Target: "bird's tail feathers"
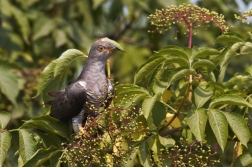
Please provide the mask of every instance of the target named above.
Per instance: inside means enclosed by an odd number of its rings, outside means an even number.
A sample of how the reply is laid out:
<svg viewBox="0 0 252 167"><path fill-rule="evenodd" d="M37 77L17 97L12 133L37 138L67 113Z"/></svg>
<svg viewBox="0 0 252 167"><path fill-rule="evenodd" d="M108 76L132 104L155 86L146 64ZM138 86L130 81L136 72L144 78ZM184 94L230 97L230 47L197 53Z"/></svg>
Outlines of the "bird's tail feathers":
<svg viewBox="0 0 252 167"><path fill-rule="evenodd" d="M49 91L51 92L47 92L47 95L54 97L55 97L62 91Z"/></svg>
<svg viewBox="0 0 252 167"><path fill-rule="evenodd" d="M52 104L54 100L47 100L49 101L45 101L44 104L47 105L52 105Z"/></svg>

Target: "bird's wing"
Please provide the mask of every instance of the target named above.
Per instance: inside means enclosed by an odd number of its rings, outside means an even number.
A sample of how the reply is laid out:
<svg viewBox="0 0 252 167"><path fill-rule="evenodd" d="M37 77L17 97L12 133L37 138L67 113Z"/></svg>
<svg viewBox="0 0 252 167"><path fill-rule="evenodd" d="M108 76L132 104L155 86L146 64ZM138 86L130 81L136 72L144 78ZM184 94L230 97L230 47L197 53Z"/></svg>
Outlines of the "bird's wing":
<svg viewBox="0 0 252 167"><path fill-rule="evenodd" d="M70 85L63 91L62 91L56 95L55 99L52 102L51 110L50 114L51 116L64 122L68 122L72 118L80 113L86 101L86 88L83 82L77 81Z"/></svg>

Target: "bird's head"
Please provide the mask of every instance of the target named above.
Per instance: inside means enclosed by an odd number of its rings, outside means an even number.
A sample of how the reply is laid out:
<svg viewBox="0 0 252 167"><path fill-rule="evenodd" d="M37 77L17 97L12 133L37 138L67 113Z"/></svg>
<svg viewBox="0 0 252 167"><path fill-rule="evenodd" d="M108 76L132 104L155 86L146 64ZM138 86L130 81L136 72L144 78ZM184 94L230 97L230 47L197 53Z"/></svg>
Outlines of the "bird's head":
<svg viewBox="0 0 252 167"><path fill-rule="evenodd" d="M112 54L115 51L123 51L122 47L116 42L115 41L110 39L106 37L98 40L92 45L90 50L89 53L88 57L92 58L93 59L104 61L108 60L108 59Z"/></svg>

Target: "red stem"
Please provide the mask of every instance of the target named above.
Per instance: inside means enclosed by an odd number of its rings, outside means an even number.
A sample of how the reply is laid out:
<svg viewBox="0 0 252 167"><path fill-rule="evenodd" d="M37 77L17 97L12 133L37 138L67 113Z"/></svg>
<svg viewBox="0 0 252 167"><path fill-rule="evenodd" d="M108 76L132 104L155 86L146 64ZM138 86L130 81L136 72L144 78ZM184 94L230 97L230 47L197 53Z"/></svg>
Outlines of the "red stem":
<svg viewBox="0 0 252 167"><path fill-rule="evenodd" d="M192 30L192 25L189 25L189 33L188 44L188 48L191 48L192 46L192 34L193 28Z"/></svg>

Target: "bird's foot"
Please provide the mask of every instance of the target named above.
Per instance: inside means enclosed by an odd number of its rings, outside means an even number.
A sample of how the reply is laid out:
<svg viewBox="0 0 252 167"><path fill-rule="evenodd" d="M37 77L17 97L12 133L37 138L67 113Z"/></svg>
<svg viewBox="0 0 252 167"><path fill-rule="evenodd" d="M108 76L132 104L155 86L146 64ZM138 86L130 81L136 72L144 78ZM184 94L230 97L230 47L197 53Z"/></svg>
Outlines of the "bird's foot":
<svg viewBox="0 0 252 167"><path fill-rule="evenodd" d="M87 134L87 133L83 126L82 125L78 125L78 128L80 132L84 135Z"/></svg>

